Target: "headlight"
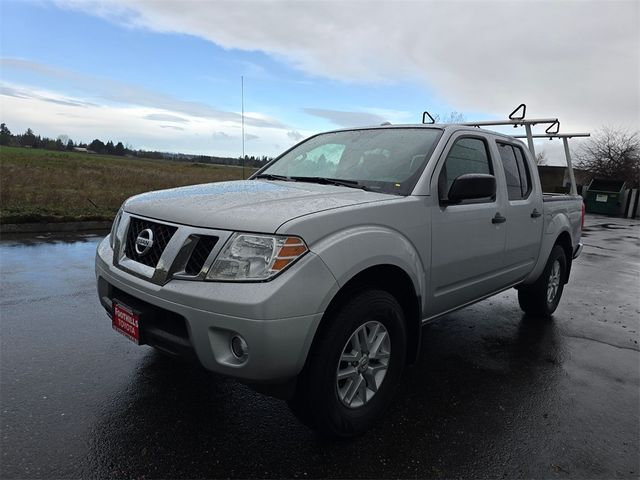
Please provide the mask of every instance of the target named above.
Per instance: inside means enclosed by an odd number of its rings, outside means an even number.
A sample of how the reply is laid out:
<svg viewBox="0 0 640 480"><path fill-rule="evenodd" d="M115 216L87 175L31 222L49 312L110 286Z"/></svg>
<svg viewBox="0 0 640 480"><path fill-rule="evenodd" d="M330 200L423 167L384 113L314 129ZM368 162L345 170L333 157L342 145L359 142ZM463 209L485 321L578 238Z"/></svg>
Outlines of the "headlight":
<svg viewBox="0 0 640 480"><path fill-rule="evenodd" d="M111 230L110 233L110 238L109 240L111 248L114 249L115 247L115 238L116 234L122 215L123 210L122 206L117 213L112 224Z"/></svg>
<svg viewBox="0 0 640 480"><path fill-rule="evenodd" d="M247 281L266 280L276 275L284 270L307 252L308 248L300 237L286 236L250 234L246 233L234 233L229 240L209 270L206 279L211 280L234 281Z"/></svg>

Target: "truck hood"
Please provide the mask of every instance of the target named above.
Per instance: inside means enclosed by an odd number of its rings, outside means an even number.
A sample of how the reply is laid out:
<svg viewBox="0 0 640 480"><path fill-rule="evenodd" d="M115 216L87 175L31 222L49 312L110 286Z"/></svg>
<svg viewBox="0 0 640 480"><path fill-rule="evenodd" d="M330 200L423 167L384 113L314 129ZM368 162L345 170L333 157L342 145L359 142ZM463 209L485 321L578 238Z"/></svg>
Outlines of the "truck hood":
<svg viewBox="0 0 640 480"><path fill-rule="evenodd" d="M247 180L197 185L151 192L131 197L125 204L124 208L126 212L165 221L205 228L273 233L284 223L295 218L323 211L355 205L399 198L394 195L371 192L346 187L298 182Z"/></svg>

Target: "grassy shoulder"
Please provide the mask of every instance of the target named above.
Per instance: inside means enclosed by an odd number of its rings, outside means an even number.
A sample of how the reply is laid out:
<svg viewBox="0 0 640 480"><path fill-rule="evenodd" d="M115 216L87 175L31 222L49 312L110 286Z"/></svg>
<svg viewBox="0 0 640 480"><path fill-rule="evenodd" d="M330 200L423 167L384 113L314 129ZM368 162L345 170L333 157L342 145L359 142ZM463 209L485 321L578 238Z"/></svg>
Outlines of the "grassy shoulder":
<svg viewBox="0 0 640 480"><path fill-rule="evenodd" d="M71 152L57 152L45 150L10 147L0 147L0 223L63 222L74 221L111 220L124 200L133 195L149 191L188 185L241 179L243 169L236 167L131 158Z"/></svg>

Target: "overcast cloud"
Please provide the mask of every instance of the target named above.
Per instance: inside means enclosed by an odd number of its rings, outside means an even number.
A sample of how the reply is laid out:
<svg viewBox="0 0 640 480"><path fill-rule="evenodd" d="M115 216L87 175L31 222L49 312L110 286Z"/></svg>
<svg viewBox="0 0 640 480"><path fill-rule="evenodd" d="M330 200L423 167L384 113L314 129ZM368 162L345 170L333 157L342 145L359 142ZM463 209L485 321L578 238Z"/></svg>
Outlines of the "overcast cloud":
<svg viewBox="0 0 640 480"><path fill-rule="evenodd" d="M307 2L191 1L119 0L96 2L89 0L59 0L58 5L79 9L136 27L195 35L227 48L264 51L314 75L351 82L391 82L413 78L461 112L482 111L502 116L520 101L529 103L531 115L558 115L568 128L594 128L607 122L634 127L639 123L640 1L487 1L407 2L375 1Z"/></svg>

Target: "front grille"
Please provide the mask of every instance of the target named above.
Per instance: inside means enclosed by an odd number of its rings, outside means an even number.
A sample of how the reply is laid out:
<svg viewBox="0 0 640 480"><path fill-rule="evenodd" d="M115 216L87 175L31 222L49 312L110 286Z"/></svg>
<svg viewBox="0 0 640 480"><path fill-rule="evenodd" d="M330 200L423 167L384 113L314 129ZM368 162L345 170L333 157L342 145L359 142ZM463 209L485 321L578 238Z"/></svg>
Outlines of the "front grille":
<svg viewBox="0 0 640 480"><path fill-rule="evenodd" d="M203 267L205 262L218 240L218 237L212 236L195 236L191 238L197 241L196 245L189 259L185 268L185 272L189 275L198 275Z"/></svg>
<svg viewBox="0 0 640 480"><path fill-rule="evenodd" d="M161 256L170 240L178 228L176 227L140 219L131 216L126 238L125 251L126 256L131 259L148 266L155 268ZM147 229L153 231L153 245L145 252L138 254L136 250L136 240L141 232Z"/></svg>

